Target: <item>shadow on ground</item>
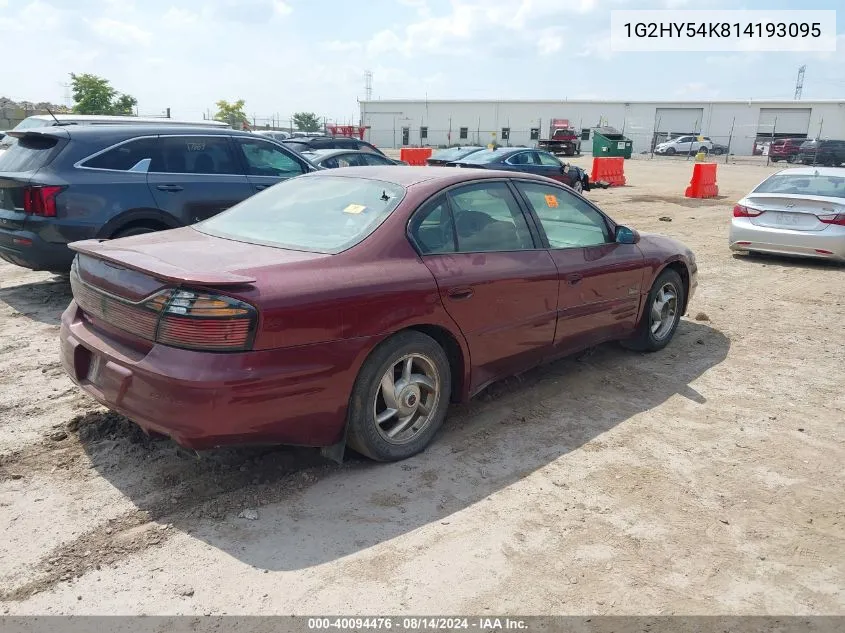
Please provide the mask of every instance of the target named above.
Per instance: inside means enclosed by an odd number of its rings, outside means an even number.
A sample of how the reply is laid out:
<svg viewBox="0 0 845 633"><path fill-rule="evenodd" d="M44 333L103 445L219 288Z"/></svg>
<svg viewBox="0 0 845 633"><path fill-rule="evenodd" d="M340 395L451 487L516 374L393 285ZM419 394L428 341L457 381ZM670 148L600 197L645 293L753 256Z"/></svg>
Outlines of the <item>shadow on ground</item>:
<svg viewBox="0 0 845 633"><path fill-rule="evenodd" d="M66 309L72 298L68 277L56 276L49 280L22 284L5 288L0 288L0 302L5 303L17 312L36 321L50 325L59 325L62 313Z"/></svg>
<svg viewBox="0 0 845 633"><path fill-rule="evenodd" d="M69 425L98 473L121 491L137 506L145 521L167 523L255 567L276 570L301 569L332 561L390 540L468 508L544 466L561 459L598 436L679 394L700 404L706 400L689 384L726 358L730 344L724 335L705 324L683 319L671 345L657 354L637 354L609 344L577 359L568 358L494 385L468 404L453 407L443 429L426 452L398 464L377 464L352 455L343 466L327 463L312 449L272 448L210 451L199 458L178 450L170 441L153 441L117 414L90 413Z"/></svg>

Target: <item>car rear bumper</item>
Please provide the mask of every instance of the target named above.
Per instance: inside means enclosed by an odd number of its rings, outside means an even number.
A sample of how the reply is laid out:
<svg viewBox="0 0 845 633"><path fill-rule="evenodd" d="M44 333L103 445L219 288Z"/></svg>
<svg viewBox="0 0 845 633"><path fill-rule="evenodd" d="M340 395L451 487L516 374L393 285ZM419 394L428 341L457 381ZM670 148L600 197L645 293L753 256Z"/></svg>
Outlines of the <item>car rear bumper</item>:
<svg viewBox="0 0 845 633"><path fill-rule="evenodd" d="M729 245L732 250L762 252L776 254L802 256L829 259L845 260L845 227L832 225L821 231L804 231L756 226L747 218L733 218L729 235Z"/></svg>
<svg viewBox="0 0 845 633"><path fill-rule="evenodd" d="M84 318L73 300L62 316L60 335L60 351L63 367L73 381L103 405L127 417L146 431L166 435L185 447L199 450L234 444L273 443L312 446L327 446L341 440L348 402L358 369L373 342L369 339L355 339L287 349L225 354L190 351L154 344L140 351L96 330Z"/></svg>
<svg viewBox="0 0 845 633"><path fill-rule="evenodd" d="M13 230L0 228L0 258L10 263L35 270L44 270L56 272L67 272L70 268L74 254L65 244L44 241L37 233L21 230Z"/></svg>

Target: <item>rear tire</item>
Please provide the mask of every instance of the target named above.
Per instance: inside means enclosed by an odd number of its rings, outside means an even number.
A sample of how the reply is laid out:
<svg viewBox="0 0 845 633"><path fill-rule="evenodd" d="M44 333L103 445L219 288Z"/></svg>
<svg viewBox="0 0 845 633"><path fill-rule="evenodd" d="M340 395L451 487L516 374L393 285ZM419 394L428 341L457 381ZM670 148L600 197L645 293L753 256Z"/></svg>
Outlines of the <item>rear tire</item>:
<svg viewBox="0 0 845 633"><path fill-rule="evenodd" d="M581 194L583 193L583 184L580 180L576 180L572 185L572 188L576 193Z"/></svg>
<svg viewBox="0 0 845 633"><path fill-rule="evenodd" d="M723 150L720 148L716 148L713 150L713 154L719 156L723 154Z"/></svg>
<svg viewBox="0 0 845 633"><path fill-rule="evenodd" d="M648 295L642 317L636 333L633 338L623 341L621 345L633 350L647 352L654 352L664 348L672 339L679 323L685 301L685 290L681 277L675 270L666 269L656 279Z"/></svg>
<svg viewBox="0 0 845 633"><path fill-rule="evenodd" d="M390 338L377 347L365 361L355 382L350 400L347 421L348 429L347 442L355 451L374 460L385 462L402 460L417 454L428 446L445 419L451 392L451 372L447 356L439 344L427 335L414 331L404 331Z"/></svg>

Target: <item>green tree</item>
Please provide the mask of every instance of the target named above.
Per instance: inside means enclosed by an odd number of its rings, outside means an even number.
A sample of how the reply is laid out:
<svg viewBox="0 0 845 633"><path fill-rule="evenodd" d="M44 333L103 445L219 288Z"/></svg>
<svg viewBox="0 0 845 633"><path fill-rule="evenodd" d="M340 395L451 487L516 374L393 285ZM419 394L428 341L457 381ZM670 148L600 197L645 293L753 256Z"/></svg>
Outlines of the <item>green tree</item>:
<svg viewBox="0 0 845 633"><path fill-rule="evenodd" d="M248 118L244 110L245 102L242 98L236 101L231 103L224 100L220 100L216 102L217 112L215 115L215 120L222 121L228 123L238 129L244 122L248 122Z"/></svg>
<svg viewBox="0 0 845 633"><path fill-rule="evenodd" d="M308 112L296 112L292 117L294 125L296 126L298 130L306 132L315 132L321 129L322 126L319 118L316 113Z"/></svg>
<svg viewBox="0 0 845 633"><path fill-rule="evenodd" d="M115 115L113 114L129 115L133 114L133 109L137 104L137 100L132 96L120 93L113 88L108 80L91 74L86 73L79 75L71 73L72 94L74 101L73 112L83 114Z"/></svg>

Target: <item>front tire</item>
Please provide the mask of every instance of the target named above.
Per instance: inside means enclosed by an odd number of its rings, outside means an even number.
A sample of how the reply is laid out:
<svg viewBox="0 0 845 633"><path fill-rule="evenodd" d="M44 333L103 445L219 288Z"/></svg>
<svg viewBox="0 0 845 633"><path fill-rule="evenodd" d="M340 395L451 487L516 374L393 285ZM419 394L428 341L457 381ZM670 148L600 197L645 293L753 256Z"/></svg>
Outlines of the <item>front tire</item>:
<svg viewBox="0 0 845 633"><path fill-rule="evenodd" d="M648 296L642 317L635 336L631 339L622 342L624 346L633 350L647 352L653 352L663 349L672 339L679 323L685 301L685 290L681 277L675 270L667 269L662 272L655 281Z"/></svg>
<svg viewBox="0 0 845 633"><path fill-rule="evenodd" d="M675 148L671 147L665 151L665 155L672 156L676 154L676 152Z"/></svg>
<svg viewBox="0 0 845 633"><path fill-rule="evenodd" d="M350 447L373 460L387 462L405 459L424 450L431 441L445 419L451 392L451 372L447 357L441 346L427 335L414 331L405 331L390 338L375 349L364 363L353 387L347 420L348 428L347 440Z"/></svg>

